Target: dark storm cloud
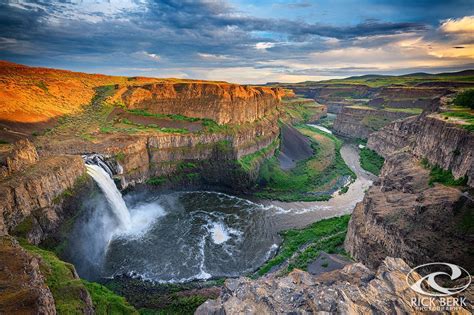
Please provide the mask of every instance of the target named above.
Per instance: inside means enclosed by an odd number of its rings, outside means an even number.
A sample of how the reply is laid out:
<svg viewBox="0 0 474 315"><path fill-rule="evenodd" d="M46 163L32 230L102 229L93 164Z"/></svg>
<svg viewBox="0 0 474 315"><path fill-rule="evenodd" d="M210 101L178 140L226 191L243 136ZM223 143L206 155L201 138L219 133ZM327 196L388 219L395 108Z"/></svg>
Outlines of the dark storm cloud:
<svg viewBox="0 0 474 315"><path fill-rule="evenodd" d="M239 9L223 1L184 1L164 0L158 1L130 0L129 6L116 8L112 12L89 9L80 3L52 1L41 1L29 2L22 0L12 2L0 0L0 58L24 63L76 69L85 69L106 67L126 67L139 69L251 67L255 69L273 69L295 74L287 65L267 65L281 59L307 61L310 53L360 45L368 47L386 44L393 40L390 36L408 33L423 33L434 27L426 23L400 21L396 20L390 22L372 19L356 24L324 24L295 19L265 18L242 13ZM313 5L308 1L281 1L278 5L303 9ZM353 70L341 68L335 75ZM337 39L336 43L327 43L328 38ZM300 74L311 74L316 71L309 70ZM256 43L272 43L257 47ZM394 7L394 3L383 3Z"/></svg>
<svg viewBox="0 0 474 315"><path fill-rule="evenodd" d="M280 19L266 19L240 15L235 9L222 2L176 1L151 1L145 4L147 9L120 15L127 19L103 19L99 22L93 23L87 20L71 18L67 15L61 16L61 7L45 4L34 6L24 5L24 9L2 4L0 10L0 25L1 37L29 41L41 51L48 51L53 54L77 54L127 52L150 49L180 59L180 55L190 55L201 51L219 54L234 54L243 52L248 57L255 53L252 46L259 41L275 41L251 36L252 31L269 32L281 34L290 38L310 39L314 36L332 37L342 39L349 39L355 37L397 33L424 29L425 26L417 23L388 23L376 21L370 21L353 26L340 27L316 24L311 24ZM61 24L55 23L53 19L57 19ZM104 14L96 14L100 17Z"/></svg>

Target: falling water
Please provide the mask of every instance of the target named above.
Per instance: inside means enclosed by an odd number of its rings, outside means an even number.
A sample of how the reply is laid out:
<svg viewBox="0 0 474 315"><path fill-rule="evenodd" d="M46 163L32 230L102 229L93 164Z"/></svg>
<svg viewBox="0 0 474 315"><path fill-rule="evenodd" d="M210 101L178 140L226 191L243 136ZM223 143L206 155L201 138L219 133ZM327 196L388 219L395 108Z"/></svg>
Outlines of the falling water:
<svg viewBox="0 0 474 315"><path fill-rule="evenodd" d="M114 182L108 173L100 166L96 165L86 164L87 172L95 181L98 185L104 194L107 200L110 205L112 210L119 221L121 226L126 229L130 227L131 223L131 219L129 211L124 201L120 192L117 188Z"/></svg>

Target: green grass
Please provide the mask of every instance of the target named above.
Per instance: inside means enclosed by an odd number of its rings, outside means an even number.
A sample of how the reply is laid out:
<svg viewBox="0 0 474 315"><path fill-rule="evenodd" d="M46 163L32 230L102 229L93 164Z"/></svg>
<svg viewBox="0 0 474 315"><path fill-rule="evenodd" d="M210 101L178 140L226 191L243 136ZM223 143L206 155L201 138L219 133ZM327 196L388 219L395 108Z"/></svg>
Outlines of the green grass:
<svg viewBox="0 0 474 315"><path fill-rule="evenodd" d="M282 243L276 256L265 263L256 273L258 276L262 276L269 272L273 267L278 266L286 261L304 245L309 245L303 252L298 255L295 261L290 262L288 270L289 271L297 267L302 269L306 269L307 263L314 259L322 250L331 253L342 252L341 246L342 246L350 217L348 214L344 216L336 217L319 221L314 223L303 229L292 229L280 233L283 239Z"/></svg>
<svg viewBox="0 0 474 315"><path fill-rule="evenodd" d="M430 178L428 183L431 187L435 183L439 183L448 186L463 186L467 185L468 178L466 176L456 179L453 177L451 170L445 170L440 167L436 165L431 165L426 158L421 160L421 165L426 169L430 169Z"/></svg>
<svg viewBox="0 0 474 315"><path fill-rule="evenodd" d="M309 122L314 117L321 114L323 110L323 106L316 104L313 99L304 99L298 98L300 99L292 99L285 101L281 107L281 111L290 119L294 122Z"/></svg>
<svg viewBox="0 0 474 315"><path fill-rule="evenodd" d="M361 150L360 148L360 164L363 169L373 174L378 176L382 167L384 163L384 158L379 155L374 151L370 149L366 148L362 148Z"/></svg>
<svg viewBox="0 0 474 315"><path fill-rule="evenodd" d="M386 111L393 112L398 112L407 113L415 115L418 115L422 113L424 109L420 108L398 108L388 107L384 107L385 112Z"/></svg>
<svg viewBox="0 0 474 315"><path fill-rule="evenodd" d="M128 304L125 299L116 295L98 284L89 282L73 277L73 273L74 267L70 264L60 260L54 253L29 244L24 240L20 238L20 244L28 251L33 254L41 257L40 269L42 273L46 278L46 283L52 292L58 314L79 314L83 313L86 305L81 298L84 291L88 291L91 295L95 307L97 307L96 314L137 314L133 307Z"/></svg>
<svg viewBox="0 0 474 315"><path fill-rule="evenodd" d="M474 112L463 107L452 107L454 108L450 108L450 111L444 112L440 115L444 115L445 118L449 118L449 117L458 119L462 120L465 124L459 124L459 126L472 132L474 132Z"/></svg>
<svg viewBox="0 0 474 315"><path fill-rule="evenodd" d="M146 110L138 109L132 109L127 111L135 115L136 115L159 118L164 118L181 121L195 122L200 120L199 118L189 117L183 115L177 114L158 114L147 112Z"/></svg>
<svg viewBox="0 0 474 315"><path fill-rule="evenodd" d="M266 147L259 150L251 154L246 155L237 160L237 162L245 171L249 171L253 169L258 163L262 159L270 152L275 149L276 149L279 143L279 139L275 139L271 144Z"/></svg>
<svg viewBox="0 0 474 315"><path fill-rule="evenodd" d="M333 135L326 133L315 128L304 125L299 125L298 128L303 129L308 133L318 134L328 139L334 143L334 158L326 168L321 170L316 170L313 165L315 161L319 161L324 158L324 154L323 150L317 142L312 140L312 146L316 153L310 158L306 160L298 162L295 168L287 171L281 169L278 159L275 157L268 158L261 166L258 180L259 184L259 190L255 195L261 198L278 200L283 201L325 201L331 198L330 194L322 193L328 189L328 183L335 182L340 176L350 176L355 179L357 177L345 163L340 154L340 149L342 145L342 141Z"/></svg>
<svg viewBox="0 0 474 315"><path fill-rule="evenodd" d="M146 180L146 184L150 185L159 186L163 184L167 181L167 178L163 176L158 176L160 177L151 177Z"/></svg>
<svg viewBox="0 0 474 315"><path fill-rule="evenodd" d="M133 306L129 305L127 301L123 297L119 296L104 286L97 283L82 280L83 283L90 295L94 305L95 313L99 315L113 314L114 315L139 314Z"/></svg>

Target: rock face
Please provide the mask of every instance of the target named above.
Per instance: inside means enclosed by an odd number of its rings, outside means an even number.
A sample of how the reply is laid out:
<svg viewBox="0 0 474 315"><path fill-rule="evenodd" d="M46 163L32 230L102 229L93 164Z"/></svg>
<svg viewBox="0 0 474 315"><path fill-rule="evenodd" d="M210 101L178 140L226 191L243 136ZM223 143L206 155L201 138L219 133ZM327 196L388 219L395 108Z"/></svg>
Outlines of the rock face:
<svg viewBox="0 0 474 315"><path fill-rule="evenodd" d="M337 116L333 126L334 131L338 134L349 137L366 139L373 132L379 129L393 121L398 119L407 117L412 115L412 114L400 112L393 112L368 108L350 107L344 107L340 113Z"/></svg>
<svg viewBox="0 0 474 315"><path fill-rule="evenodd" d="M158 83L122 88L113 99L123 102L128 109L140 109L159 114L177 114L199 118L210 118L220 124L253 122L273 112L281 98L285 94L284 89L263 87L254 87L223 83L188 83Z"/></svg>
<svg viewBox="0 0 474 315"><path fill-rule="evenodd" d="M446 122L438 118L436 114L426 115L428 116L413 117L400 121L388 125L381 130L372 134L368 140L368 147L374 150L386 158L392 155L396 152L404 150L409 152L417 158L426 158L430 164L439 166L446 170L450 169L456 179L466 175L468 178L468 185L474 188L474 134L451 123Z"/></svg>
<svg viewBox="0 0 474 315"><path fill-rule="evenodd" d="M14 172L8 172L9 176L0 180L0 198L2 202L0 206L0 235L12 233L17 229L27 233L25 237L33 243L37 244L42 240L47 232L55 229L59 225L61 214L61 203L66 192L73 188L76 181L85 171L84 164L80 156L60 156L50 157L39 160L35 148L25 140L15 146L11 157L7 157L8 164Z"/></svg>
<svg viewBox="0 0 474 315"><path fill-rule="evenodd" d="M325 273L318 276L313 276L306 272L298 270L293 271L287 276L280 278L273 276L266 277L256 280L251 280L247 278L231 279L226 280L225 285L220 297L216 300L209 300L200 306L194 314L200 315L209 314L309 314L320 313L343 314L398 314L417 313L411 304L411 299L419 297L417 293L409 288L406 283L406 274L412 269L401 259L387 257L376 271L372 271L359 262L345 266L343 269ZM461 310L459 314L469 314L469 310Z"/></svg>
<svg viewBox="0 0 474 315"><path fill-rule="evenodd" d="M380 180L373 185L367 192L362 202L358 203L354 210L350 221L345 243L345 249L355 259L361 261L369 267L377 267L387 256L403 258L406 262L413 266L434 261L452 262L472 271L474 266L471 254L474 242L474 233L467 223L469 219L473 215L474 203L470 197L463 194L459 189L438 184L432 187L428 185L429 171L423 168L418 160L414 159L407 153L398 153L386 160L381 173Z"/></svg>
<svg viewBox="0 0 474 315"><path fill-rule="evenodd" d="M38 258L30 254L19 246L16 240L8 236L0 237L0 288L0 313L5 314L56 314L55 303L51 291L47 286L44 278L40 271L40 262Z"/></svg>
<svg viewBox="0 0 474 315"><path fill-rule="evenodd" d="M36 149L31 142L26 139L21 140L16 142L13 147L11 151L6 155L5 160L0 167L0 178L10 175L14 172L18 171L24 168L29 165L36 163L39 159Z"/></svg>
<svg viewBox="0 0 474 315"><path fill-rule="evenodd" d="M352 215L345 244L346 250L355 258L360 260L369 266L374 267L381 263L386 256L401 257L411 265L415 265L435 261L443 261L458 264L470 271L474 270L472 255L474 240L474 232L471 224L474 208L474 203L469 191L463 193L459 188L449 187L439 184L429 185L430 171L421 166L421 158L427 159L430 163L451 171L455 177L468 176L468 186L473 187L473 174L474 138L473 133L437 118L435 114L412 117L391 123L379 131L371 134L367 146L386 158L379 180L367 192L363 200L355 208Z"/></svg>

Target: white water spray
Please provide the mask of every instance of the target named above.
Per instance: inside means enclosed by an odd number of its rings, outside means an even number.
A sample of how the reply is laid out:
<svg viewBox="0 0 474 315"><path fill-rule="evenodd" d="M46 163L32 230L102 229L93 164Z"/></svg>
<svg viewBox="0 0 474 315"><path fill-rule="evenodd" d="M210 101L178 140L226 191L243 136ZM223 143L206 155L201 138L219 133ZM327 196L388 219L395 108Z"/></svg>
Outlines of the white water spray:
<svg viewBox="0 0 474 315"><path fill-rule="evenodd" d="M128 229L131 225L131 218L130 213L124 201L120 192L117 188L114 182L107 172L101 167L97 165L86 164L87 172L95 181L98 185L104 194L114 213L120 224L123 228Z"/></svg>

